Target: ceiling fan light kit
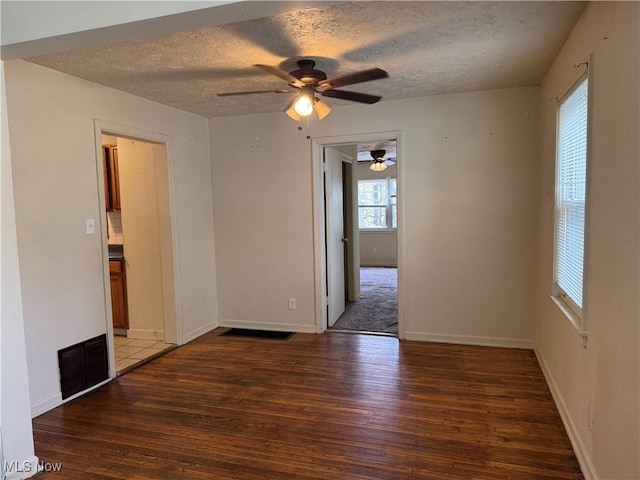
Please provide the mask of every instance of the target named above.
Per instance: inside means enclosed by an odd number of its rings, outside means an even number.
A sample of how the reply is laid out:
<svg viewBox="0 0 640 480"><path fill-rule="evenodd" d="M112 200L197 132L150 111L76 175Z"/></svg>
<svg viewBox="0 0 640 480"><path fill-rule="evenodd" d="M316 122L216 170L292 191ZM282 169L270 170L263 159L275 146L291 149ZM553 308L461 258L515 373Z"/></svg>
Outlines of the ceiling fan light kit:
<svg viewBox="0 0 640 480"><path fill-rule="evenodd" d="M325 102L317 98L314 99L315 103L314 108L320 120L321 120L327 116L331 111L332 110L330 106Z"/></svg>
<svg viewBox="0 0 640 480"><path fill-rule="evenodd" d="M303 117L309 116L313 112L314 108L313 101L309 96L305 95L301 95L295 103L294 108L297 114Z"/></svg>
<svg viewBox="0 0 640 480"><path fill-rule="evenodd" d="M285 113L291 118L298 121L303 117L309 116L315 111L319 119L323 119L331 112L331 108L324 102L317 98L315 94L367 104L377 103L382 97L373 95L336 89L338 87L355 84L388 77L387 72L378 68L371 69L328 79L326 73L315 69L315 61L308 59L304 59L297 62L299 68L288 73L272 66L259 64L253 65L286 81L292 87L297 90L270 90L221 93L216 96L223 96L265 93L290 93L299 92L297 97L285 108Z"/></svg>
<svg viewBox="0 0 640 480"><path fill-rule="evenodd" d="M373 171L378 172L384 171L387 167L387 165L382 161L374 160L369 168Z"/></svg>
<svg viewBox="0 0 640 480"><path fill-rule="evenodd" d="M396 164L393 161L384 159L387 150L371 150L370 154L373 160L369 168L373 171L379 172L383 171L390 165Z"/></svg>
<svg viewBox="0 0 640 480"><path fill-rule="evenodd" d="M302 117L296 112L295 107L296 102L294 98L294 101L290 102L289 106L285 109L285 113L292 119L296 121L300 121Z"/></svg>
<svg viewBox="0 0 640 480"><path fill-rule="evenodd" d="M312 87L305 86L300 89L301 91L298 97L294 104L294 108L297 114L303 117L309 116L314 110L314 91Z"/></svg>

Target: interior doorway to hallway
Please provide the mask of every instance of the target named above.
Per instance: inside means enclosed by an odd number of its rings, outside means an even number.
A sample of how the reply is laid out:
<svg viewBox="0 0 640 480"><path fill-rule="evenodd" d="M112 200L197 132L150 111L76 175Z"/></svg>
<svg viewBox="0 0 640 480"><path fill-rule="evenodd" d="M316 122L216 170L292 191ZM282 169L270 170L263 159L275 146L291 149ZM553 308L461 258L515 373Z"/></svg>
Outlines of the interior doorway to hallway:
<svg viewBox="0 0 640 480"><path fill-rule="evenodd" d="M399 222L397 195L398 190L397 141L395 137L371 138L359 141L321 144L322 218L322 237L321 279L326 298L321 313L324 329L375 333L400 336L401 324L399 312L398 289L399 244L398 240Z"/></svg>

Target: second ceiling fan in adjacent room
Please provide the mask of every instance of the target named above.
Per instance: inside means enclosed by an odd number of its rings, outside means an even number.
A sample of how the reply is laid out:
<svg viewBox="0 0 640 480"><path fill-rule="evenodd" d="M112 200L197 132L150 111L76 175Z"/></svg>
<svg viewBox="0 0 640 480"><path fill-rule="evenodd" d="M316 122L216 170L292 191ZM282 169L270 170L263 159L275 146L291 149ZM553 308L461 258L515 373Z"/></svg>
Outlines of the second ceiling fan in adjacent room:
<svg viewBox="0 0 640 480"><path fill-rule="evenodd" d="M373 160L369 168L374 171L384 171L387 167L395 164L395 162L389 159L384 158L386 154L386 150L382 149L377 150L371 150L370 154Z"/></svg>

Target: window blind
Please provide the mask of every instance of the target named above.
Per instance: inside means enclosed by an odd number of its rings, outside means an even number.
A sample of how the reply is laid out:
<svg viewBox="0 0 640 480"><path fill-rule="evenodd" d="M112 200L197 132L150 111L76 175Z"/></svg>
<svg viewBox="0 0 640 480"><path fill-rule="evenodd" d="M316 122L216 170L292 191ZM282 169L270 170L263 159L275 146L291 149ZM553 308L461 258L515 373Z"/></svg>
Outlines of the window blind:
<svg viewBox="0 0 640 480"><path fill-rule="evenodd" d="M558 157L556 199L556 244L555 281L560 294L568 296L578 308L582 309L583 286L586 184L587 139L587 79L585 79L560 103L558 138Z"/></svg>

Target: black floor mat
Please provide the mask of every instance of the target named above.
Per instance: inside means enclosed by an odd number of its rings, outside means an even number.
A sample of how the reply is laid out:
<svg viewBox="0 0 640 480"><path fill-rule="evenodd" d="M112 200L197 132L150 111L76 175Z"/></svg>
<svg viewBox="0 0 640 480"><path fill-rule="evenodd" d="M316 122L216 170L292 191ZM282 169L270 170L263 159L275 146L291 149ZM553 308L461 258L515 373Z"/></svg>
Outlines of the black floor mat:
<svg viewBox="0 0 640 480"><path fill-rule="evenodd" d="M236 328L232 328L221 334L221 336L236 336L240 337L263 338L272 339L285 340L292 336L294 332L270 331L263 330L259 330Z"/></svg>

